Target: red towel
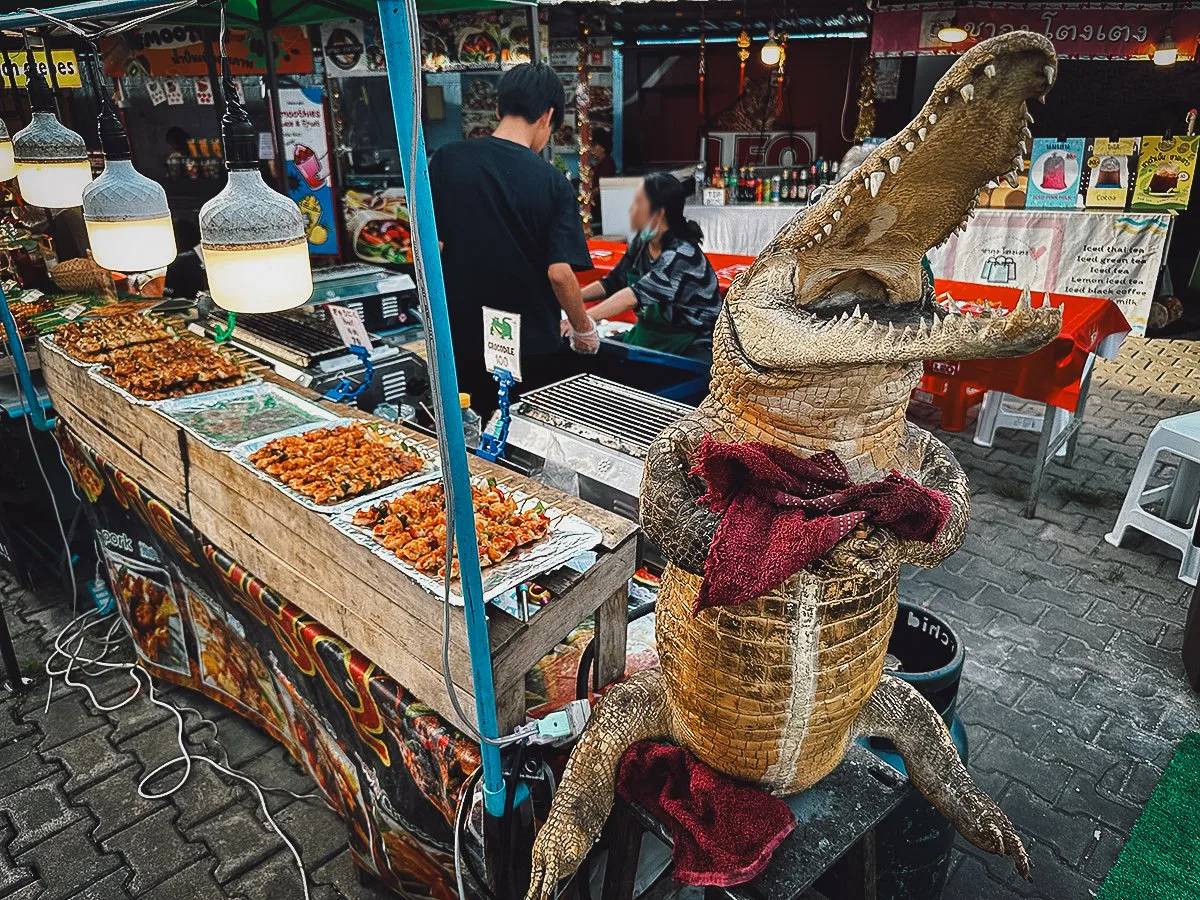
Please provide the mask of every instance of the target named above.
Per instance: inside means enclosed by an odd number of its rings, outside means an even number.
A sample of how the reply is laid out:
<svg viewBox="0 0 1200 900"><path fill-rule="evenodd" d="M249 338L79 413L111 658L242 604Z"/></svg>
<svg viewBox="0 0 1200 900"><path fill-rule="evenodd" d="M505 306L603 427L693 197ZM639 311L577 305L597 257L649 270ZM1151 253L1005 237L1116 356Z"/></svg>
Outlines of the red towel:
<svg viewBox="0 0 1200 900"><path fill-rule="evenodd" d="M669 828L673 841L674 877L685 884L723 887L749 882L765 869L775 849L797 824L785 802L757 787L735 781L711 768L682 747L645 741L633 745L623 755L618 768L617 790L624 800L638 803Z"/></svg>
<svg viewBox="0 0 1200 900"><path fill-rule="evenodd" d="M691 474L705 479L709 489L699 500L723 515L707 554L703 582L693 612L712 606L737 605L764 595L822 556L859 524L885 527L901 539L932 541L945 523L951 506L948 497L894 471L878 482L853 485L841 460L830 450L805 459L785 449L759 442L723 443L704 436Z"/></svg>

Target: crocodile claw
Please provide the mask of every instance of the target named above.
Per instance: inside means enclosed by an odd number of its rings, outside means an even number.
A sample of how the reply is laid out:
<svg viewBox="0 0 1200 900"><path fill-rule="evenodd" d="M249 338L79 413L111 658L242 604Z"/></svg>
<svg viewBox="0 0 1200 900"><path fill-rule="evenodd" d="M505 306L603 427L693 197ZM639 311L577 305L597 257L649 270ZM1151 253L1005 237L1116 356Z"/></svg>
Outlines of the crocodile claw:
<svg viewBox="0 0 1200 900"><path fill-rule="evenodd" d="M532 857L532 870L530 886L524 900L551 900L555 895L558 882L572 874L589 852L594 840L570 812L568 807L555 805L550 812L534 843Z"/></svg>
<svg viewBox="0 0 1200 900"><path fill-rule="evenodd" d="M1008 817L990 797L983 795L980 800L984 808L975 822L965 828L960 828L963 836L982 849L995 854L1010 856L1018 872L1025 881L1030 880L1030 861L1024 846Z"/></svg>

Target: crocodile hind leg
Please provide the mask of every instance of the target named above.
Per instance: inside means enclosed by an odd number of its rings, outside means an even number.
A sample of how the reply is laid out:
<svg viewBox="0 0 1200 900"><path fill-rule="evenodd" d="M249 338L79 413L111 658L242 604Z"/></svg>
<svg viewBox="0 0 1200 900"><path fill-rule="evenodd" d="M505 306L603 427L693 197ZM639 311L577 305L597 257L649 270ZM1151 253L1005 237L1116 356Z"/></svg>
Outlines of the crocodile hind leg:
<svg viewBox="0 0 1200 900"><path fill-rule="evenodd" d="M626 681L611 688L598 705L570 757L547 818L534 842L531 883L526 900L544 900L553 896L558 881L574 872L598 838L611 810L614 798L617 766L626 749L638 741L669 736L670 719L667 695L661 671L657 668L636 674Z"/></svg>
<svg viewBox="0 0 1200 900"><path fill-rule="evenodd" d="M1030 866L1027 854L1009 819L995 802L974 783L958 756L945 723L929 703L910 684L886 674L861 710L855 724L854 737L872 736L890 739L896 746L905 764L910 780L934 807L946 817L966 839L985 851L1011 856L1019 873L1028 880Z"/></svg>

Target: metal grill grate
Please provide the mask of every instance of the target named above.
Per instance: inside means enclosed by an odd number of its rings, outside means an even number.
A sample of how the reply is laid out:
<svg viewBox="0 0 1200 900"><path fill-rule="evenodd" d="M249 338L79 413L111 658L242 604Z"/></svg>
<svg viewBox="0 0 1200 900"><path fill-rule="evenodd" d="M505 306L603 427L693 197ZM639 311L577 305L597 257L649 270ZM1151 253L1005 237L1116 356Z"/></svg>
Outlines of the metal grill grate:
<svg viewBox="0 0 1200 900"><path fill-rule="evenodd" d="M650 444L666 426L691 411L691 407L588 374L584 374L523 394L514 413L547 423L585 438L598 439L607 446L625 446L636 456L643 457Z"/></svg>
<svg viewBox="0 0 1200 900"><path fill-rule="evenodd" d="M319 320L310 314L280 313L239 316L234 334L234 340L304 369L322 359L345 353L345 348L332 322ZM224 314L210 316L210 328L213 323L223 323Z"/></svg>

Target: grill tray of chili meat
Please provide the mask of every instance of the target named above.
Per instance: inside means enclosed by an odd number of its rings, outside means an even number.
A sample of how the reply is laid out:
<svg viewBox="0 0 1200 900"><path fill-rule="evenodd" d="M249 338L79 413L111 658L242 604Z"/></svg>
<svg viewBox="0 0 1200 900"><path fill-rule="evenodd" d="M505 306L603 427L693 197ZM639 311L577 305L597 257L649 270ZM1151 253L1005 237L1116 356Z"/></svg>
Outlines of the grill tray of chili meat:
<svg viewBox="0 0 1200 900"><path fill-rule="evenodd" d="M133 396L146 401L162 400L239 385L245 380L245 373L242 365L227 358L209 346L193 339L169 338L158 342L136 344L112 350L109 354L109 362L101 367L100 373Z"/></svg>
<svg viewBox="0 0 1200 900"><path fill-rule="evenodd" d="M445 570L446 523L444 488L441 480L357 511L351 521L355 526L371 529L374 539L420 572L441 578ZM520 549L537 542L547 535L551 521L540 504L522 511L511 494L498 486L471 486L481 567L486 568L498 564ZM456 550L452 565L451 579L458 577L459 567Z"/></svg>
<svg viewBox="0 0 1200 900"><path fill-rule="evenodd" d="M98 319L80 323L69 323L57 329L53 336L53 342L69 355L85 363L107 363L112 362L115 352L127 348L169 340L170 335L159 322L145 315L135 313Z"/></svg>
<svg viewBox="0 0 1200 900"><path fill-rule="evenodd" d="M427 464L425 459L400 439L369 425L355 424L310 430L274 439L248 455L249 462L259 470L281 482L296 492L323 506L331 506L400 482L422 471Z"/></svg>

